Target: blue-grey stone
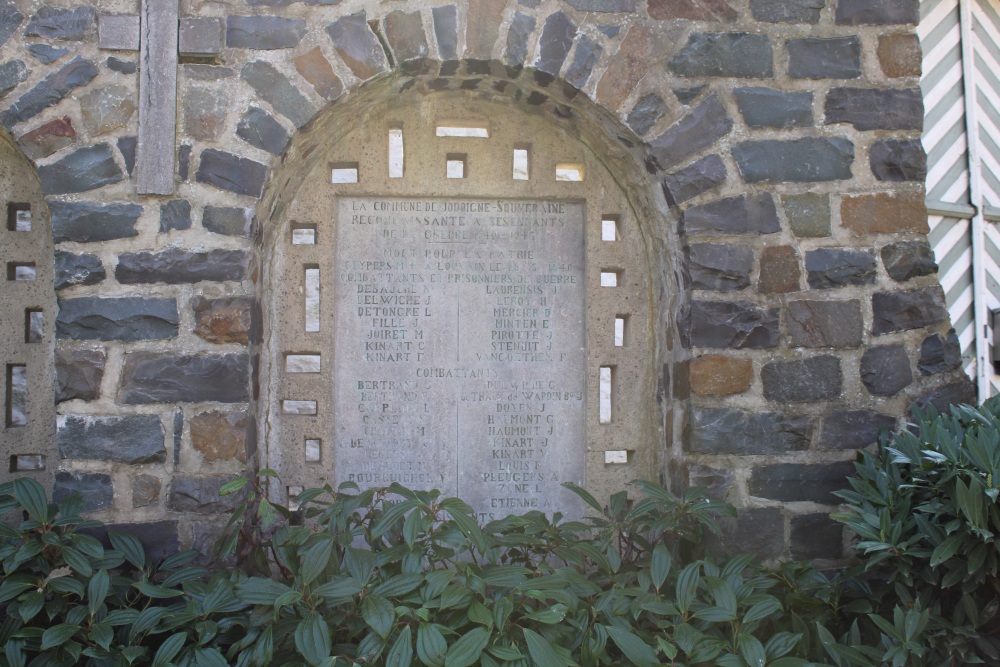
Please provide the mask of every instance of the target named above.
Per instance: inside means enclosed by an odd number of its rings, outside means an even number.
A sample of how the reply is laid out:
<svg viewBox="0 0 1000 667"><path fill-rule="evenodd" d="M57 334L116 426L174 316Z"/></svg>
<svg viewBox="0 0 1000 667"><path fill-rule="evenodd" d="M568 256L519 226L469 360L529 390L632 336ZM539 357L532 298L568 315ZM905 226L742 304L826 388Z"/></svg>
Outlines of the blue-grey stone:
<svg viewBox="0 0 1000 667"><path fill-rule="evenodd" d="M504 60L508 65L519 65L524 63L528 48L528 39L535 29L536 21L534 17L520 12L516 12L511 22L508 30Z"/></svg>
<svg viewBox="0 0 1000 667"><path fill-rule="evenodd" d="M29 71L22 60L13 60L0 64L0 99L3 98L20 83L27 78Z"/></svg>
<svg viewBox="0 0 1000 667"><path fill-rule="evenodd" d="M155 352L131 352L126 355L119 394L119 401L125 405L160 403L193 403L204 402L241 403L249 400L250 361L247 353L178 355Z"/></svg>
<svg viewBox="0 0 1000 667"><path fill-rule="evenodd" d="M79 285L91 285L101 283L106 277L106 271L99 257L91 254L78 254L57 250L54 255L55 265L55 272L54 289L60 290Z"/></svg>
<svg viewBox="0 0 1000 667"><path fill-rule="evenodd" d="M761 349L777 347L781 340L780 325L780 308L762 308L749 302L695 301L682 310L679 317L679 327L682 337L689 346L719 349Z"/></svg>
<svg viewBox="0 0 1000 667"><path fill-rule="evenodd" d="M50 64L70 52L68 48L60 47L56 47L46 44L35 44L29 45L28 50L31 55L40 62L44 64Z"/></svg>
<svg viewBox="0 0 1000 667"><path fill-rule="evenodd" d="M56 386L55 399L56 403L72 400L94 401L100 398L101 388L107 356L102 348L97 350L85 349L57 349L55 355Z"/></svg>
<svg viewBox="0 0 1000 667"><path fill-rule="evenodd" d="M649 142L651 153L662 167L668 167L695 153L699 152L711 146L731 131L733 124L727 113L725 106L718 95L713 94L659 136Z"/></svg>
<svg viewBox="0 0 1000 667"><path fill-rule="evenodd" d="M702 408L692 407L688 424L688 451L701 454L746 456L751 455L773 455L805 450L809 444L810 418L805 416L788 416L779 412L752 412L729 408Z"/></svg>
<svg viewBox="0 0 1000 667"><path fill-rule="evenodd" d="M245 278L250 259L248 251L216 249L208 251L196 252L174 247L158 252L125 253L120 256L115 275L120 284L137 284L154 283L177 284L195 283L203 281L239 281Z"/></svg>
<svg viewBox="0 0 1000 667"><path fill-rule="evenodd" d="M19 12L13 0L0 0L0 48L4 45L23 22L25 16Z"/></svg>
<svg viewBox="0 0 1000 667"><path fill-rule="evenodd" d="M258 197L262 194L263 188L268 172L268 167L259 162L214 149L206 149L202 152L199 168L196 174L196 180L238 194Z"/></svg>
<svg viewBox="0 0 1000 667"><path fill-rule="evenodd" d="M945 336L934 334L924 339L921 346L921 352L918 364L918 369L922 375L929 375L946 372L959 368L962 363L962 355L960 342L954 329L950 329Z"/></svg>
<svg viewBox="0 0 1000 667"><path fill-rule="evenodd" d="M910 406L909 412L912 414L915 408L926 412L931 406L940 414L947 414L952 405L969 405L973 406L978 405L976 387L968 376L963 375L962 379L928 391Z"/></svg>
<svg viewBox="0 0 1000 667"><path fill-rule="evenodd" d="M177 475L173 478L167 503L168 508L175 512L190 512L202 514L218 515L232 513L244 500L244 494L237 493L224 496L220 495L220 491L223 486L234 479L231 475L194 476L188 475Z"/></svg>
<svg viewBox="0 0 1000 667"><path fill-rule="evenodd" d="M862 346L863 338L863 322L859 300L797 300L791 301L786 305L785 320L789 341L793 347L817 348L850 348Z"/></svg>
<svg viewBox="0 0 1000 667"><path fill-rule="evenodd" d="M833 450L847 450L858 449L869 446L877 441L882 431L891 431L896 423L896 417L866 410L848 410L846 411L835 411L824 418L817 444L820 449Z"/></svg>
<svg viewBox="0 0 1000 667"><path fill-rule="evenodd" d="M315 115L316 109L308 99L290 82L286 76L269 63L264 61L255 61L245 65L241 71L241 77L252 86L260 98L269 103L276 111L289 119L296 128L301 128Z"/></svg>
<svg viewBox="0 0 1000 667"><path fill-rule="evenodd" d="M113 71L121 74L130 75L135 74L137 70L137 64L135 61L125 60L110 56L106 59L105 63L108 68Z"/></svg>
<svg viewBox="0 0 1000 667"><path fill-rule="evenodd" d="M252 145L275 155L281 155L291 140L291 136L279 122L259 107L251 106L242 117L237 127L237 135Z"/></svg>
<svg viewBox="0 0 1000 667"><path fill-rule="evenodd" d="M598 31L605 35L605 36L609 38L613 38L617 36L620 32L622 26L616 25L601 25L597 27Z"/></svg>
<svg viewBox="0 0 1000 667"><path fill-rule="evenodd" d="M913 376L909 357L904 346L900 344L872 346L865 350L860 363L860 374L862 382L871 394L881 396L894 396L912 383Z"/></svg>
<svg viewBox="0 0 1000 667"><path fill-rule="evenodd" d="M880 292L872 295L872 310L873 314L872 331L873 335L879 335L931 326L944 322L948 317L942 288L937 285L913 290L898 292Z"/></svg>
<svg viewBox="0 0 1000 667"><path fill-rule="evenodd" d="M737 291L749 287L754 260L754 253L752 249L744 245L699 243L690 245L686 254L686 270L690 288L697 290L728 291Z"/></svg>
<svg viewBox="0 0 1000 667"><path fill-rule="evenodd" d="M192 223L191 216L191 205L189 201L182 199L175 199L160 205L160 215L159 230L161 233L168 232L172 230L183 230L190 229Z"/></svg>
<svg viewBox="0 0 1000 667"><path fill-rule="evenodd" d="M573 60L565 75L565 80L576 88L583 88L589 79L603 52L603 48L598 41L586 34L580 34L576 47Z"/></svg>
<svg viewBox="0 0 1000 667"><path fill-rule="evenodd" d="M122 181L125 177L115 160L110 144L102 143L97 145L81 148L53 163L38 168L38 175L43 191L46 195L58 195L89 191Z"/></svg>
<svg viewBox="0 0 1000 667"><path fill-rule="evenodd" d="M814 24L818 23L822 10L826 4L826 0L750 0L750 9L755 20L774 23L801 23Z"/></svg>
<svg viewBox="0 0 1000 667"><path fill-rule="evenodd" d="M214 233L232 236L250 237L252 231L253 209L237 207L225 207L205 206L202 222L204 228Z"/></svg>
<svg viewBox="0 0 1000 667"><path fill-rule="evenodd" d="M562 11L558 11L549 15L545 21L540 39L538 56L535 62L535 68L554 76L558 75L572 46L577 30L576 24Z"/></svg>
<svg viewBox="0 0 1000 667"><path fill-rule="evenodd" d="M848 286L870 285L875 283L877 262L874 251L867 249L843 248L821 248L806 252L805 265L809 287L816 289L827 289Z"/></svg>
<svg viewBox="0 0 1000 667"><path fill-rule="evenodd" d="M923 100L920 88L893 89L842 88L835 88L828 91L825 110L825 121L827 125L844 122L852 124L857 130L921 130L923 126Z"/></svg>
<svg viewBox="0 0 1000 667"><path fill-rule="evenodd" d="M817 513L815 514L797 515L790 518L790 530L789 551L790 557L801 561L816 559L842 559L844 555L844 525L831 519L829 513Z"/></svg>
<svg viewBox="0 0 1000 667"><path fill-rule="evenodd" d="M679 76L688 77L769 78L773 76L773 55L771 45L767 35L742 32L708 33L695 32L690 35L688 43L672 58L668 65L669 69Z"/></svg>
<svg viewBox="0 0 1000 667"><path fill-rule="evenodd" d="M636 11L637 0L566 0L569 5L578 10L582 11L600 13L632 13Z"/></svg>
<svg viewBox="0 0 1000 667"><path fill-rule="evenodd" d="M787 45L789 58L788 75L793 78L820 79L852 79L861 77L861 43L857 36L830 38L804 38L788 40Z"/></svg>
<svg viewBox="0 0 1000 667"><path fill-rule="evenodd" d="M786 502L806 501L829 505L836 505L843 501L832 494L847 487L846 478L854 474L854 464L848 461L825 464L783 463L760 466L753 469L749 482L749 491L751 496Z"/></svg>
<svg viewBox="0 0 1000 667"><path fill-rule="evenodd" d="M926 155L921 140L915 139L890 139L880 140L873 143L869 153L871 169L876 178L881 181L892 182L917 181L922 182L926 179L927 167Z"/></svg>
<svg viewBox="0 0 1000 667"><path fill-rule="evenodd" d="M894 24L916 24L919 20L919 0L838 0L835 18L837 24L844 25L856 25L873 24L877 25Z"/></svg>
<svg viewBox="0 0 1000 667"><path fill-rule="evenodd" d="M662 187L667 203L671 206L676 206L710 190L720 186L726 181L727 171L724 163L719 155L712 154L695 162L688 166L663 176Z"/></svg>
<svg viewBox="0 0 1000 667"><path fill-rule="evenodd" d="M915 277L935 274L938 268L933 251L927 241L901 241L894 243L888 244L882 248L881 253L882 260L888 274L895 282L904 282Z"/></svg>
<svg viewBox="0 0 1000 667"><path fill-rule="evenodd" d="M340 18L327 26L326 31L342 59L360 79L366 80L385 70L388 65L385 52L378 38L370 28L364 10Z"/></svg>
<svg viewBox="0 0 1000 667"><path fill-rule="evenodd" d="M175 298L115 297L79 297L58 300L59 311L56 321L56 335L57 339L80 340L114 340L128 342L143 340L159 340L177 337L179 321Z"/></svg>
<svg viewBox="0 0 1000 667"><path fill-rule="evenodd" d="M56 243L67 242L88 242L103 241L137 236L136 223L143 210L141 205L136 204L50 201L49 204L53 236Z"/></svg>
<svg viewBox="0 0 1000 667"><path fill-rule="evenodd" d="M813 94L809 92L789 92L760 87L736 88L734 93L739 109L747 125L752 128L761 128L766 127L784 129L803 127L810 127L814 126L813 109Z"/></svg>
<svg viewBox="0 0 1000 667"><path fill-rule="evenodd" d="M30 20L23 35L30 37L37 37L48 39L76 41L81 40L96 34L96 10L89 6L83 6L72 8L63 8L46 5L40 8Z"/></svg>
<svg viewBox="0 0 1000 667"><path fill-rule="evenodd" d="M695 101L707 87L706 85L698 85L696 86L689 86L674 88L673 92L675 96L682 105L689 106L691 102Z"/></svg>
<svg viewBox="0 0 1000 667"><path fill-rule="evenodd" d="M137 144L137 136L125 136L117 139L116 144L125 164L127 174L131 177L135 167Z"/></svg>
<svg viewBox="0 0 1000 667"><path fill-rule="evenodd" d="M62 458L121 462L131 464L165 462L164 431L159 416L152 415L99 416L81 415L60 415L57 421L57 444Z"/></svg>
<svg viewBox="0 0 1000 667"><path fill-rule="evenodd" d="M663 99L654 93L650 93L640 98L626 118L626 124L639 136L645 135L667 111L667 106Z"/></svg>
<svg viewBox="0 0 1000 667"><path fill-rule="evenodd" d="M272 50L292 48L298 45L307 30L306 20L300 19L292 19L273 16L245 16L231 15L226 18L226 46L232 48L241 48L261 50Z"/></svg>
<svg viewBox="0 0 1000 667"><path fill-rule="evenodd" d="M13 105L0 114L0 122L9 130L18 124L32 118L45 109L58 103L75 89L88 83L98 74L98 69L93 63L79 56L57 70L21 96Z"/></svg>
<svg viewBox="0 0 1000 667"><path fill-rule="evenodd" d="M91 512L109 508L113 505L113 490L111 476L103 473L56 472L52 495L53 503L59 503L77 495L82 502L82 511Z"/></svg>
<svg viewBox="0 0 1000 667"><path fill-rule="evenodd" d="M854 145L850 140L840 137L826 138L809 137L793 140L767 140L742 142L733 147L732 152L744 180L749 183L766 182L774 183L787 182L816 182L852 179L851 166L854 160Z"/></svg>
<svg viewBox="0 0 1000 667"><path fill-rule="evenodd" d="M683 232L690 235L707 234L767 234L779 232L781 228L772 196L768 193L760 193L752 196L742 195L718 200L707 204L689 207L684 211L681 223Z"/></svg>
<svg viewBox="0 0 1000 667"><path fill-rule="evenodd" d="M432 8L433 25L440 56L443 60L452 60L457 58L457 9L454 4L441 7Z"/></svg>
<svg viewBox="0 0 1000 667"><path fill-rule="evenodd" d="M766 400L786 403L811 402L834 399L840 396L843 385L843 377L839 357L832 355L822 355L806 359L791 361L776 361L765 364L761 370L761 377L763 385L763 394Z"/></svg>

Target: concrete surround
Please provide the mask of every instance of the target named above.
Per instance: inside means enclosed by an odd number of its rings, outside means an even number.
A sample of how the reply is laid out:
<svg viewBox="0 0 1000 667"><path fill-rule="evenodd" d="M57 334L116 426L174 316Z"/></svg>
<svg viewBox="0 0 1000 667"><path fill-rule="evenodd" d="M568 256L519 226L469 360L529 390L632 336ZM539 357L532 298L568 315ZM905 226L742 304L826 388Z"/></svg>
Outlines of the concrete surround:
<svg viewBox="0 0 1000 667"><path fill-rule="evenodd" d="M171 13L170 2L0 0L0 120L8 136L2 185L8 203L31 203L32 235L51 232L54 243L3 244L9 277L34 261L32 293L13 279L4 294L6 361L4 455L46 455L44 477L60 496L80 489L89 509L104 520L146 526L159 541L203 548L235 500L217 498L217 488L252 464L275 464L291 487L333 480L289 455L331 457L330 411L306 429L309 416L281 414L281 400L333 400L313 374L284 372L285 354L321 355L324 381L336 340L305 340L287 305L301 303L305 266L331 266L338 196L585 200L585 278L598 280L601 269L623 270L629 295L630 348L614 350L612 320L624 311L593 282L585 298L587 341L586 476L600 496L634 477L658 479L676 490L698 483L739 506L740 518L727 524L724 546L777 557L839 558L845 535L825 518L854 454L917 405L975 400L972 386L961 370L927 238L918 66L916 0L493 0L388 3L314 0L180 1L178 45L141 26ZM597 367L614 367L617 390L633 392L615 418L620 435L601 430ZM492 125L491 146L463 147L479 139L440 139L424 132L442 120ZM623 242L615 258L597 240L602 215L620 215ZM404 178L389 178L388 129L403 129ZM530 144L530 180L512 180L509 150ZM21 401L19 366L26 367L29 429L11 420L11 401ZM320 281L320 337L333 330L330 287ZM556 182L553 168L560 162L585 165L583 182ZM176 133L155 119L165 102L176 97ZM445 159L467 159L468 179L446 179ZM358 184L330 183L332 170L358 168ZM313 228L317 244L293 245L293 232ZM23 322L31 308L42 309L41 334ZM54 386L57 416L43 399Z"/></svg>

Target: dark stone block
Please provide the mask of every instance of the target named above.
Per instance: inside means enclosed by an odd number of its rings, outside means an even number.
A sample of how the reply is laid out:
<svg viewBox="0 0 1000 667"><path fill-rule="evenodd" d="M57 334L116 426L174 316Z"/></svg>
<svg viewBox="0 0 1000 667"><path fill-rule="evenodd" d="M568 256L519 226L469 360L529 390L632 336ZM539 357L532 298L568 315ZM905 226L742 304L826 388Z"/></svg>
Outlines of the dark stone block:
<svg viewBox="0 0 1000 667"><path fill-rule="evenodd" d="M217 355L213 354L175 355L152 352L133 352L127 354L123 370L119 398L121 403L127 405L159 403L204 402L238 403L249 401L249 356L244 353Z"/></svg>
<svg viewBox="0 0 1000 667"><path fill-rule="evenodd" d="M159 230L161 233L173 230L185 230L191 228L191 205L189 201L181 199L176 199L160 205L160 217Z"/></svg>
<svg viewBox="0 0 1000 667"><path fill-rule="evenodd" d="M132 508L140 508L160 505L159 501L162 490L162 482L159 477L144 474L133 477L132 482Z"/></svg>
<svg viewBox="0 0 1000 667"><path fill-rule="evenodd" d="M779 323L779 308L763 309L749 302L692 301L687 310L688 321L683 326L683 312L681 329L691 346L721 349L760 349L777 347L781 338Z"/></svg>
<svg viewBox="0 0 1000 667"><path fill-rule="evenodd" d="M535 28L536 22L533 17L516 11L510 25L507 36L504 60L507 64L515 65L524 63L528 48L528 39L532 34Z"/></svg>
<svg viewBox="0 0 1000 667"><path fill-rule="evenodd" d="M751 496L786 502L808 501L830 505L840 504L840 500L832 493L849 487L846 478L854 474L854 465L850 462L838 462L827 464L813 464L785 463L762 466L754 469L749 480L749 490Z"/></svg>
<svg viewBox="0 0 1000 667"><path fill-rule="evenodd" d="M732 470L721 468L717 468L693 463L686 466L687 477L683 488L704 488L706 496L710 498L722 499L726 497L735 482L735 476Z"/></svg>
<svg viewBox="0 0 1000 667"><path fill-rule="evenodd" d="M95 473L63 472L56 472L52 495L53 502L58 503L74 495L79 496L83 502L83 512L93 512L111 507L113 503L113 493L111 476L107 474Z"/></svg>
<svg viewBox="0 0 1000 667"><path fill-rule="evenodd" d="M54 242L96 242L137 236L136 223L142 212L142 206L137 204L105 204L89 202L72 202L50 201L49 205Z"/></svg>
<svg viewBox="0 0 1000 667"><path fill-rule="evenodd" d="M695 101L707 87L706 85L674 88L673 92L675 96L682 105L689 106L691 102Z"/></svg>
<svg viewBox="0 0 1000 667"><path fill-rule="evenodd" d="M157 415L96 416L80 415L59 415L57 422L57 444L62 458L95 460L139 464L165 461L164 432L160 419Z"/></svg>
<svg viewBox="0 0 1000 667"><path fill-rule="evenodd" d="M871 394L882 396L894 396L912 383L913 377L909 357L903 344L874 346L867 349L861 358L860 371L862 381Z"/></svg>
<svg viewBox="0 0 1000 667"><path fill-rule="evenodd" d="M18 142L28 159L36 160L46 157L74 143L76 135L71 119L67 116L49 121L19 137Z"/></svg>
<svg viewBox="0 0 1000 667"><path fill-rule="evenodd" d="M120 74L129 75L135 74L137 70L137 63L134 61L127 61L111 56L106 59L105 64L111 70Z"/></svg>
<svg viewBox="0 0 1000 667"><path fill-rule="evenodd" d="M838 0L835 18L838 25L856 25L873 24L877 25L892 24L916 24L919 20L919 0Z"/></svg>
<svg viewBox="0 0 1000 667"><path fill-rule="evenodd" d="M636 0L566 0L569 5L578 10L582 11L600 13L632 13L636 11Z"/></svg>
<svg viewBox="0 0 1000 667"><path fill-rule="evenodd" d="M774 23L800 23L815 24L819 21L821 12L827 0L750 0L750 8L753 18L759 21Z"/></svg>
<svg viewBox="0 0 1000 667"><path fill-rule="evenodd" d="M927 167L925 152L920 139L888 139L875 142L870 149L870 163L872 171L876 178L881 181L893 182L916 181L922 182L926 179Z"/></svg>
<svg viewBox="0 0 1000 667"><path fill-rule="evenodd" d="M60 290L77 285L91 285L101 283L106 277L106 271L99 257L91 254L78 254L62 251L55 251L55 280L54 289Z"/></svg>
<svg viewBox="0 0 1000 667"><path fill-rule="evenodd" d="M262 194L263 188L268 172L268 167L259 162L214 149L206 149L202 152L199 168L196 174L196 180L238 194L254 197L258 197Z"/></svg>
<svg viewBox="0 0 1000 667"><path fill-rule="evenodd" d="M790 555L793 559L804 560L821 559L834 560L844 558L844 525L832 520L828 514L811 514L792 517L791 522L790 545Z"/></svg>
<svg viewBox="0 0 1000 667"><path fill-rule="evenodd" d="M74 41L86 39L96 33L96 11L93 7L83 6L70 9L51 6L46 5L40 8L30 20L24 32L24 36L48 39Z"/></svg>
<svg viewBox="0 0 1000 667"><path fill-rule="evenodd" d="M117 139L117 146L125 164L128 176L131 177L135 168L137 148L137 136L127 136Z"/></svg>
<svg viewBox="0 0 1000 667"><path fill-rule="evenodd" d="M825 111L825 124L850 123L858 130L921 130L923 126L923 100L920 88L896 89L834 88L827 95Z"/></svg>
<svg viewBox="0 0 1000 667"><path fill-rule="evenodd" d="M193 252L178 248L170 248L156 253L145 252L135 253L126 253L120 256L116 271L116 278L120 284L160 283L171 284L195 283L203 281L241 281L245 276L251 258L247 251L218 249L205 252Z"/></svg>
<svg viewBox="0 0 1000 667"><path fill-rule="evenodd" d="M280 72L270 63L263 61L254 61L245 65L241 71L241 77L253 87L259 97L270 104L273 109L290 120L296 128L301 128L315 115L316 109L308 99Z"/></svg>
<svg viewBox="0 0 1000 667"><path fill-rule="evenodd" d="M929 375L946 372L957 369L961 366L962 356L960 342L953 328L943 337L939 334L934 334L924 339L921 346L921 352L918 364L918 369L922 375Z"/></svg>
<svg viewBox="0 0 1000 667"><path fill-rule="evenodd" d="M698 289L720 291L733 291L743 289L750 285L750 274L753 268L754 258L754 251L747 246L726 244L692 244L687 251L687 271L691 289Z"/></svg>
<svg viewBox="0 0 1000 667"><path fill-rule="evenodd" d="M882 292L872 295L873 324L871 329L874 336L900 331L917 329L941 323L949 317L940 285L913 290L898 292Z"/></svg>
<svg viewBox="0 0 1000 667"><path fill-rule="evenodd" d="M782 195L781 200L793 234L799 238L808 238L827 237L831 235L831 212L829 195L825 193L803 193L791 195Z"/></svg>
<svg viewBox="0 0 1000 667"><path fill-rule="evenodd" d="M716 455L773 455L806 450L809 444L810 418L806 416L787 416L778 412L753 412L727 408L702 408L692 407L687 425L688 431L688 450L693 453Z"/></svg>
<svg viewBox="0 0 1000 667"><path fill-rule="evenodd" d="M189 144L183 144L177 149L178 178L182 181L187 181L189 176L190 159L192 150L192 146Z"/></svg>
<svg viewBox="0 0 1000 667"><path fill-rule="evenodd" d="M180 545L178 533L178 523L174 521L159 521L146 523L121 523L106 525L96 528L80 531L99 539L106 549L112 548L108 535L109 531L132 535L137 538L144 548L150 561L155 563L175 554L180 551Z"/></svg>
<svg viewBox="0 0 1000 667"><path fill-rule="evenodd" d="M219 475L203 477L179 475L174 477L170 490L167 503L169 510L177 512L193 512L203 514L214 514L218 515L230 513L243 501L245 494L237 493L224 496L219 496L219 490L234 478L228 475Z"/></svg>
<svg viewBox="0 0 1000 667"><path fill-rule="evenodd" d="M4 45L23 22L25 16L19 12L13 0L3 0L0 3L0 48Z"/></svg>
<svg viewBox="0 0 1000 667"><path fill-rule="evenodd" d="M795 347L822 348L845 348L860 347L863 339L863 324L859 300L841 301L825 301L799 300L789 302L786 307L786 323L790 344Z"/></svg>
<svg viewBox="0 0 1000 667"><path fill-rule="evenodd" d="M589 79L603 52L603 48L598 41L586 34L581 34L577 43L574 58L564 77L569 84L579 89L583 88Z"/></svg>
<svg viewBox="0 0 1000 667"><path fill-rule="evenodd" d="M58 300L59 312L56 322L56 337L60 339L85 340L117 340L122 341L155 340L177 337L179 321L175 298L117 297L81 297Z"/></svg>
<svg viewBox="0 0 1000 667"><path fill-rule="evenodd" d="M298 45L307 30L306 20L300 19L291 19L274 16L245 16L229 15L226 20L226 46L232 48L241 48L261 50L271 50L292 48Z"/></svg>
<svg viewBox="0 0 1000 667"><path fill-rule="evenodd" d="M820 248L806 253L805 267L809 286L814 289L827 289L848 286L870 285L875 283L877 262L874 251L864 249L842 248Z"/></svg>
<svg viewBox="0 0 1000 667"><path fill-rule="evenodd" d="M385 54L377 37L368 26L365 13L361 11L341 18L327 26L326 31L343 61L360 80L367 80L385 70L388 66Z"/></svg>
<svg viewBox="0 0 1000 667"><path fill-rule="evenodd" d="M647 9L650 17L655 20L684 20L730 22L737 18L737 14L727 0L649 0Z"/></svg>
<svg viewBox="0 0 1000 667"><path fill-rule="evenodd" d="M103 349L94 350L82 349L72 349L68 350L57 350L55 356L56 386L55 403L77 399L87 401L97 400L100 396L100 389L106 362L106 355Z"/></svg>
<svg viewBox="0 0 1000 667"><path fill-rule="evenodd" d="M687 157L708 148L730 132L733 124L727 113L724 105L718 95L711 95L699 105L662 134L649 142L651 153L662 167L672 166Z"/></svg>
<svg viewBox="0 0 1000 667"><path fill-rule="evenodd" d="M671 206L676 206L721 185L725 182L727 174L725 164L718 155L713 154L699 160L688 166L666 175L663 179L662 186L667 203Z"/></svg>
<svg viewBox="0 0 1000 667"><path fill-rule="evenodd" d="M949 407L953 405L970 405L974 406L978 404L976 388L972 381L967 376L960 380L934 389L921 396L910 408L911 414L915 407L925 411L932 405L939 414L948 412Z"/></svg>
<svg viewBox="0 0 1000 667"><path fill-rule="evenodd" d="M111 146L105 142L97 145L81 148L53 163L38 167L38 175L43 191L47 195L69 194L89 191L122 181L125 177L114 159Z"/></svg>
<svg viewBox="0 0 1000 667"><path fill-rule="evenodd" d="M876 442L883 430L890 431L895 428L896 418L892 416L864 410L851 410L849 411L836 411L825 417L823 421L817 446L821 449L851 450L864 448Z"/></svg>
<svg viewBox="0 0 1000 667"><path fill-rule="evenodd" d="M557 11L546 18L540 39L538 56L535 63L535 68L554 76L558 75L572 46L577 30L576 24L562 11Z"/></svg>
<svg viewBox="0 0 1000 667"><path fill-rule="evenodd" d="M810 402L836 399L842 393L843 379L839 356L823 355L807 359L784 362L772 362L764 365L761 371L764 398L770 401L791 403L798 402Z"/></svg>
<svg viewBox="0 0 1000 667"><path fill-rule="evenodd" d="M445 60L453 60L457 58L457 10L455 4L441 7L432 8L432 14L435 34L441 58Z"/></svg>
<svg viewBox="0 0 1000 667"><path fill-rule="evenodd" d="M98 74L97 66L79 55L56 72L51 74L23 95L12 105L0 114L0 122L9 130L18 124L34 117L45 109L58 103L75 89L88 83Z"/></svg>
<svg viewBox="0 0 1000 667"><path fill-rule="evenodd" d="M721 535L716 535L706 532L705 540L707 548L713 553L735 554L746 553L753 553L759 558L781 558L784 554L784 539L785 525L782 509L775 507L764 507L760 508L738 508L736 518L724 518L719 520Z"/></svg>
<svg viewBox="0 0 1000 667"><path fill-rule="evenodd" d="M237 135L252 145L275 155L281 155L291 140L291 136L279 122L259 107L252 106L246 112L237 126Z"/></svg>
<svg viewBox="0 0 1000 667"><path fill-rule="evenodd" d="M793 78L818 79L852 79L861 77L861 43L857 36L831 38L804 38L788 40L787 45L789 57L788 75Z"/></svg>
<svg viewBox="0 0 1000 667"><path fill-rule="evenodd" d="M689 207L684 211L681 224L683 232L690 235L705 234L767 234L780 232L780 224L772 197L768 192L751 196L743 195L723 199L703 205Z"/></svg>
<svg viewBox="0 0 1000 667"><path fill-rule="evenodd" d="M667 107L664 101L657 94L647 94L640 99L629 113L626 120L627 124L637 135L641 136L648 132L667 111Z"/></svg>
<svg viewBox="0 0 1000 667"><path fill-rule="evenodd" d="M888 274L895 282L903 282L915 277L933 275L938 270L933 251L928 243L924 241L902 241L884 246L881 251L882 260Z"/></svg>
<svg viewBox="0 0 1000 667"><path fill-rule="evenodd" d="M214 233L232 236L240 236L246 238L251 236L253 220L253 209L238 207L222 207L206 206L203 213L202 223L204 228Z"/></svg>
<svg viewBox="0 0 1000 667"><path fill-rule="evenodd" d="M799 255L796 247L787 245L766 247L761 251L759 265L758 291L763 294L783 294L800 291L801 287L801 272Z"/></svg>
<svg viewBox="0 0 1000 667"><path fill-rule="evenodd" d="M802 183L852 179L851 166L854 160L854 145L850 140L841 137L825 138L810 137L793 140L767 140L742 142L733 147L732 152L744 180L749 183L764 182L792 182Z"/></svg>
<svg viewBox="0 0 1000 667"><path fill-rule="evenodd" d="M55 47L45 44L33 44L28 47L29 53L37 60L44 64L50 64L68 53L70 49L59 47Z"/></svg>
<svg viewBox="0 0 1000 667"><path fill-rule="evenodd" d="M814 126L813 111L813 94L809 92L786 92L764 87L736 88L734 94L741 113L747 125L752 128L760 128L765 127L785 129L800 127L810 127Z"/></svg>
<svg viewBox="0 0 1000 667"><path fill-rule="evenodd" d="M13 60L0 64L0 100L4 97L20 83L26 79L29 72L23 61L19 60Z"/></svg>
<svg viewBox="0 0 1000 667"><path fill-rule="evenodd" d="M670 70L683 77L769 78L773 76L772 48L767 35L741 32L711 33L694 32L690 35L688 43L672 58L668 65Z"/></svg>

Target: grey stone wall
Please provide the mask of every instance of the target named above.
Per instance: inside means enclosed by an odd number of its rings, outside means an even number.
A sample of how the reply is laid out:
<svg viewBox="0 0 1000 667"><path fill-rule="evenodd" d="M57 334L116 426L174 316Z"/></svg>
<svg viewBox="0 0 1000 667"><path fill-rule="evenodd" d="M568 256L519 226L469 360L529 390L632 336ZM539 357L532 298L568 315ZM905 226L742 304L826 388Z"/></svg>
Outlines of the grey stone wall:
<svg viewBox="0 0 1000 667"><path fill-rule="evenodd" d="M280 218L288 203L281 198L322 140L311 128L336 126L337 115L364 112L352 103L364 93L385 99L417 80L429 90L491 91L556 122L595 128L587 138L659 227L667 250L661 271L676 276L678 292L659 296L657 340L676 351L649 409L662 412L666 434L657 469L671 485L706 484L743 508L724 541L777 556L835 557L841 534L824 519L855 448L866 446L916 404L975 399L958 366L955 341L926 241L921 120L915 0L578 0L377 3L269 0L180 3L182 54L178 70L173 194L137 195L143 156L139 58L111 33L123 24L105 16L136 14L139 3L0 0L0 122L35 165L52 217L59 315L55 323L58 433L50 448L58 494L83 489L91 510L120 522L166 521L183 544L198 541L228 505L212 495L255 450L260 323L259 258L268 255L263 227Z"/></svg>

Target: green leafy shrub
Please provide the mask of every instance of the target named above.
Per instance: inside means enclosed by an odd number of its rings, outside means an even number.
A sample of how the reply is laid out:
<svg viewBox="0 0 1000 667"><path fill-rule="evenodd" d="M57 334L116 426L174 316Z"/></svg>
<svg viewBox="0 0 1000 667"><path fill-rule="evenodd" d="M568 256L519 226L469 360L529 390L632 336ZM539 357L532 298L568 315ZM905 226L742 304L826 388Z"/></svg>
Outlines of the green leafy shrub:
<svg viewBox="0 0 1000 667"><path fill-rule="evenodd" d="M837 493L848 506L833 517L849 526L860 538L855 547L864 560L867 571L881 581L878 613L870 618L879 627L886 663L922 665L997 664L1000 659L1000 549L1000 506L996 503L1000 492L1000 398L992 398L981 407L953 406L948 414L937 414L933 408L916 414L912 426L883 439L876 453L862 452L856 465L856 476L849 479L851 489Z"/></svg>

